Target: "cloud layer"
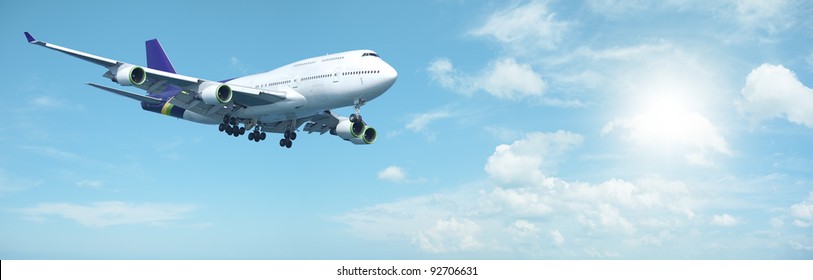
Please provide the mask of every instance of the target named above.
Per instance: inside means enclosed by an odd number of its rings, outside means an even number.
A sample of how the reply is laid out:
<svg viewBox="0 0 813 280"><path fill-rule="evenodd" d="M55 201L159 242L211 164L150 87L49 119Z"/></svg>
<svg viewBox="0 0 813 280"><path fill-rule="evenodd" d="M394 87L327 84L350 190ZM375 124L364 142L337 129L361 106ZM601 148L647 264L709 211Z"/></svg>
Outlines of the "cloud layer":
<svg viewBox="0 0 813 280"><path fill-rule="evenodd" d="M57 216L74 221L89 227L103 227L127 224L139 224L158 225L181 219L185 217L197 207L185 204L132 203L117 201L94 202L86 205L67 203L42 203L32 207L18 210L31 220L43 221L49 216Z"/></svg>

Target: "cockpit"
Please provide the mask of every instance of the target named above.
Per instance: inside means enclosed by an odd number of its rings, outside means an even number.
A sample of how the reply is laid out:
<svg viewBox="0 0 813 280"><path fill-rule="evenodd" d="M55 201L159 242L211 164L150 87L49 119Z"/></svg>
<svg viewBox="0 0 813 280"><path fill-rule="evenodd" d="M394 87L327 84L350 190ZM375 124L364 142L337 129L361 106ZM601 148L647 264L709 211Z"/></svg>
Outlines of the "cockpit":
<svg viewBox="0 0 813 280"><path fill-rule="evenodd" d="M375 53L370 52L368 53L363 53L362 57L370 56L375 57L380 57Z"/></svg>

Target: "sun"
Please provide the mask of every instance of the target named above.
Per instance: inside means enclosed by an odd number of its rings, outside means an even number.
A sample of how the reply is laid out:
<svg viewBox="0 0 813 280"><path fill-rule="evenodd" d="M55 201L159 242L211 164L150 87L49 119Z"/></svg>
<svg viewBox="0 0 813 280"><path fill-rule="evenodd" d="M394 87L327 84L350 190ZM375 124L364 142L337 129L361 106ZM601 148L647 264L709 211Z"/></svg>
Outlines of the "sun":
<svg viewBox="0 0 813 280"><path fill-rule="evenodd" d="M698 97L698 93L692 91L692 84L672 80L655 84L650 84L647 93L638 95L630 104L632 113L615 119L605 125L601 134L617 133L623 139L632 144L635 150L650 156L670 158L682 158L694 164L705 165L711 165L710 153L732 154L728 144L721 135L718 128L704 115L698 109L698 104L702 104L703 100Z"/></svg>

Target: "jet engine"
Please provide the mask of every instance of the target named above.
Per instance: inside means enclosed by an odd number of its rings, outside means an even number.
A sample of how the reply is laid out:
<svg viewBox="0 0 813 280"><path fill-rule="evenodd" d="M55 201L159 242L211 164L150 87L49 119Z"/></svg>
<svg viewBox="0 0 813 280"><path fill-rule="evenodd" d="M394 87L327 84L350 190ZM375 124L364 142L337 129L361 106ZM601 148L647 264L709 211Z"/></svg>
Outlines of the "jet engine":
<svg viewBox="0 0 813 280"><path fill-rule="evenodd" d="M123 64L116 69L114 76L113 81L123 86L127 86L140 85L146 81L146 74L144 69L138 66L131 65L127 64Z"/></svg>
<svg viewBox="0 0 813 280"><path fill-rule="evenodd" d="M355 144L371 144L375 142L377 135L377 133L375 129L366 125L362 120L352 122L348 119L342 119L337 125L333 134L338 136L343 139L351 142Z"/></svg>
<svg viewBox="0 0 813 280"><path fill-rule="evenodd" d="M200 95L201 100L205 103L211 105L220 105L229 103L232 99L232 90L228 85L219 83L209 83L201 86Z"/></svg>

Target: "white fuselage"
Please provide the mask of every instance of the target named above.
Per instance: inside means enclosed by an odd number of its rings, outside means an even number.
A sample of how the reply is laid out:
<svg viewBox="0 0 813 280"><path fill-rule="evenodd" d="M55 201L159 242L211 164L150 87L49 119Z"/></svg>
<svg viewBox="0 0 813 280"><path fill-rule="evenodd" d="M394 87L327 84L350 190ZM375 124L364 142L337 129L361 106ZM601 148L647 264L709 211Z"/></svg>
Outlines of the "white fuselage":
<svg viewBox="0 0 813 280"><path fill-rule="evenodd" d="M381 95L393 85L397 77L397 72L374 52L369 50L357 50L311 58L292 63L267 72L242 77L231 80L226 83L247 87L277 91L285 91L288 95L286 100L268 105L251 106L237 110L232 115L239 117L253 118L263 122L270 122L309 116L330 109L351 106L360 100L369 101Z"/></svg>

